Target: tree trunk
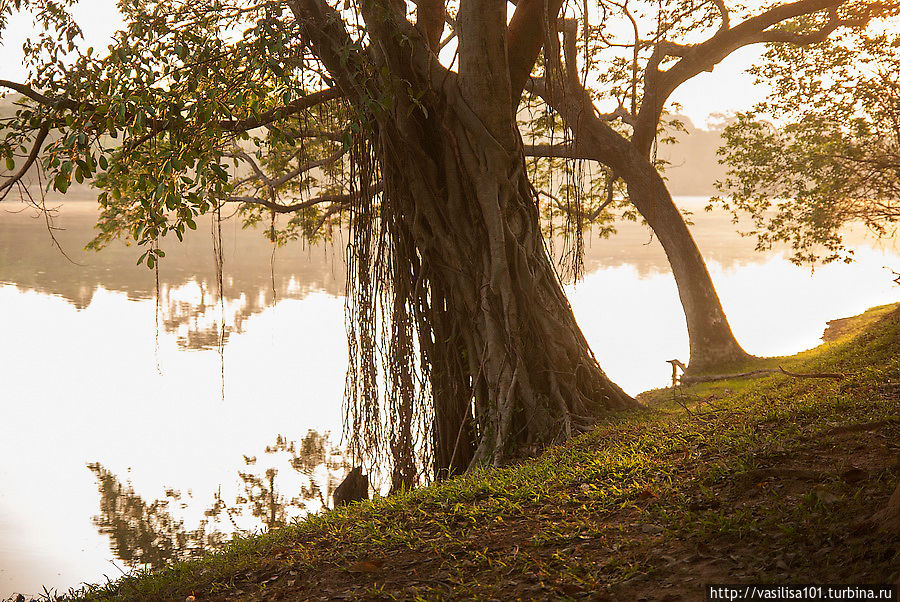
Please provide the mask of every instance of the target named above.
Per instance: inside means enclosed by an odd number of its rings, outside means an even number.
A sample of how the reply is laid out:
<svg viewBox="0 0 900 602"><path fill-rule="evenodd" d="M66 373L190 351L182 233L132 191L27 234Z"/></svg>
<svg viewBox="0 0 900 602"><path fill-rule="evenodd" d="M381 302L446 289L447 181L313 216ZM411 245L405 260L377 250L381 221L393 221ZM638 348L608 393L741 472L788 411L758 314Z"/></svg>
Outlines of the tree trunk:
<svg viewBox="0 0 900 602"><path fill-rule="evenodd" d="M575 137L570 157L599 161L609 167L626 182L630 199L652 229L663 247L675 278L686 319L690 346L689 371L696 372L751 357L739 345L733 334L703 258L668 190L663 179L648 159L626 139L597 117L590 97L583 91L569 89L563 94L561 83L548 89L539 90L542 96L563 118Z"/></svg>
<svg viewBox="0 0 900 602"><path fill-rule="evenodd" d="M745 352L734 337L704 260L680 212L674 203L663 179L650 163L636 160L632 163L638 172L624 175L630 199L655 233L665 252L675 278L687 325L690 349L689 372L703 371L716 366L747 359L751 356Z"/></svg>
<svg viewBox="0 0 900 602"><path fill-rule="evenodd" d="M370 41L363 52L352 42L337 11L325 2L291 0L290 5L323 62L364 123L358 139L360 161L351 177L363 193L379 178L382 192L376 206L370 193L357 231L368 242L376 214L386 254L370 257L364 249L354 256L356 290L366 311L374 307L368 283L383 284L382 293L394 300L389 307L386 373L395 487L411 484L410 461L416 449L410 416L423 417L414 399L424 391L431 394L434 468L438 476L479 464L502 463L535 446L558 441L589 428L604 413L637 405L603 373L578 326L546 250L540 229L536 194L527 177L523 150L515 119L508 46L519 47L520 33L510 32L513 42L506 42L507 6L495 0L466 0L457 11L458 72L441 67L423 35L406 20L405 5L389 0L359 2ZM370 349L351 345L351 376L354 348L360 352L369 381L351 391L349 407L363 403L362 424L352 424L354 434L370 432L368 447L380 440L372 422L382 419L372 393L377 386ZM418 338L420 376L411 369L413 331ZM513 53L523 65L538 52L531 38L528 52ZM362 340L371 340L371 325L363 325ZM541 0L522 0L540 8Z"/></svg>
<svg viewBox="0 0 900 602"><path fill-rule="evenodd" d="M603 413L637 404L602 372L577 324L542 240L535 193L527 177L520 140L513 134L511 149L498 141L448 84L443 102L427 106L429 118L409 119L406 107L398 106L389 118L379 118L382 177L390 201L382 205L382 217L391 227L405 230L413 241L420 280L430 284L430 313L441 317L419 332L429 350L435 407L435 468L440 471L473 464L505 462L526 447L554 442L584 431Z"/></svg>
<svg viewBox="0 0 900 602"><path fill-rule="evenodd" d="M436 479L441 480L463 470L471 464L476 446L476 436L472 411L472 397L473 393L466 354L464 333L459 330L460 323L452 314L452 301L435 281L430 290L432 301L431 313L432 335L420 336L420 344L426 351L426 360L431 367L431 392L434 418L432 436L433 470Z"/></svg>

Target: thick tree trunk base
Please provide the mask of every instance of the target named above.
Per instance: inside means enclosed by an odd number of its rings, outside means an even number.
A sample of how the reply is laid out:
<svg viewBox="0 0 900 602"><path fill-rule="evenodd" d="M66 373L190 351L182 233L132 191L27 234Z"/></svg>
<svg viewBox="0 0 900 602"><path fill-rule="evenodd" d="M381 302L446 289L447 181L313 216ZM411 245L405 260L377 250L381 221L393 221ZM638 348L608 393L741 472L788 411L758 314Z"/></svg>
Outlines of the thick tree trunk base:
<svg viewBox="0 0 900 602"><path fill-rule="evenodd" d="M401 119L383 121L380 156L393 159L381 162L388 203L383 204L381 217L408 236L407 256L394 259L416 265L414 278L432 292L415 298L418 305L427 298L429 316L418 326L424 347L430 351L432 384L439 387L435 400L435 470L449 473L472 466L507 462L523 449L560 441L586 430L604 413L637 406L636 402L609 379L600 368L580 330L543 243L535 195L526 173L523 153L517 136L511 149L492 136L460 100L449 95L447 104L431 107L425 124ZM401 131L389 131L399 123L407 126Z"/></svg>

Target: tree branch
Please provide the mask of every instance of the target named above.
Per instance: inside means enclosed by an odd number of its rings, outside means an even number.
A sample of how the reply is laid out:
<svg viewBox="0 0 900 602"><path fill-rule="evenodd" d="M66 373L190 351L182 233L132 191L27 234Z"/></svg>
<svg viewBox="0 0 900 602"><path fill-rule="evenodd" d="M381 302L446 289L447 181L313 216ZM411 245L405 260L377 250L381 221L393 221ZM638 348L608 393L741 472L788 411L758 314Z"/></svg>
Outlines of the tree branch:
<svg viewBox="0 0 900 602"><path fill-rule="evenodd" d="M278 214L290 213L300 211L324 203L347 204L361 196L360 192L352 194L326 195L316 197L297 203L289 205L285 205L269 200L257 197L245 196L234 196L227 198L225 202L234 203L242 203L258 205L262 206ZM382 187L379 183L366 193L371 194L376 194L382 192Z"/></svg>
<svg viewBox="0 0 900 602"><path fill-rule="evenodd" d="M316 139L327 140L335 142L343 142L348 133L340 131L331 131L313 130L286 128L281 128L284 133L294 139Z"/></svg>
<svg viewBox="0 0 900 602"><path fill-rule="evenodd" d="M311 160L300 164L295 168L277 177L273 178L268 177L252 158L247 153L242 150L234 153L228 153L228 156L233 156L242 159L250 164L256 176L256 178L266 186L274 189L278 188L294 178L302 174L315 168L330 165L342 157L347 151L342 149L322 159ZM252 177L244 181L252 181Z"/></svg>
<svg viewBox="0 0 900 602"><path fill-rule="evenodd" d="M723 375L701 376L694 376L686 375L681 377L681 383L686 385L689 384L711 382L756 376L764 374L783 374L795 378L822 378L838 380L847 378L848 374L838 373L796 373L788 371L779 366L779 369L763 369L742 373Z"/></svg>
<svg viewBox="0 0 900 602"><path fill-rule="evenodd" d="M867 22L868 18L840 20L836 10L848 0L797 0L773 7L734 26L721 27L718 32L702 43L690 45L683 45L663 40L657 43L645 69L644 78L644 96L638 115L632 142L645 156L649 155L665 102L676 88L687 80L704 71L710 71L726 57L739 48L752 44L766 42L783 42L808 44L823 40L838 27L859 25ZM829 22L817 31L806 34L793 34L772 28L778 24L796 17L817 13L821 11L829 11ZM667 70L661 72L658 67L667 56L679 57L678 62ZM723 2L717 3L724 21L728 11Z"/></svg>
<svg viewBox="0 0 900 602"><path fill-rule="evenodd" d="M513 103L517 105L527 81L545 41L545 24L555 24L562 5L562 0L518 0L514 13L507 27L507 48L511 91Z"/></svg>
<svg viewBox="0 0 900 602"><path fill-rule="evenodd" d="M49 133L49 126L45 124L40 127L32 148L22 167L6 181L0 184L0 202L4 199L15 184L21 180L38 158L41 149Z"/></svg>
<svg viewBox="0 0 900 602"><path fill-rule="evenodd" d="M720 31L730 29L730 12L725 3L724 0L713 0L713 3L719 11L721 19Z"/></svg>
<svg viewBox="0 0 900 602"><path fill-rule="evenodd" d="M269 200L263 198L248 196L232 196L227 198L225 202L234 203L240 203L253 204L263 206L276 213L280 214L296 212L319 204L328 203L346 203L350 202L351 198L347 193L342 195L325 195L290 205L285 205Z"/></svg>
<svg viewBox="0 0 900 602"><path fill-rule="evenodd" d="M802 34L781 30L769 30L762 32L755 42L772 43L789 43L800 46L806 46L822 42L832 33L837 29L844 26L851 27L865 25L869 19L839 19L836 9L829 9L829 20L821 29L808 33Z"/></svg>
<svg viewBox="0 0 900 602"><path fill-rule="evenodd" d="M587 160L596 160L596 157L590 156L590 153L583 152L577 148L575 144L554 144L524 145L524 149L525 155L529 157L546 158L561 158Z"/></svg>
<svg viewBox="0 0 900 602"><path fill-rule="evenodd" d="M349 34L339 11L331 6L324 0L288 0L288 5L300 26L302 34L312 42L318 57L333 78L344 95L354 102L366 95L367 85L363 79L364 73L360 66L363 62L359 51Z"/></svg>
<svg viewBox="0 0 900 602"><path fill-rule="evenodd" d="M445 0L414 0L416 7L416 26L422 33L427 42L430 49L435 52L439 50L445 22L448 19L446 11Z"/></svg>
<svg viewBox="0 0 900 602"><path fill-rule="evenodd" d="M313 106L341 97L341 91L334 87L311 93L286 104L250 118L239 120L220 120L217 125L221 130L238 133L254 129L268 125L276 121L303 111ZM12 81L0 79L0 86L15 91L32 100L50 108L74 111L93 110L94 105L86 103L81 103L69 98L53 98L39 92L26 85ZM148 133L134 140L130 146L132 148L139 146L157 134L167 130L171 124L170 120L149 119L147 122L151 129Z"/></svg>
<svg viewBox="0 0 900 602"><path fill-rule="evenodd" d="M79 108L80 104L72 99L64 98L52 98L38 92L29 86L8 80L0 79L0 87L4 87L15 91L32 100L42 105L54 108L62 108L71 110L75 110Z"/></svg>
<svg viewBox="0 0 900 602"><path fill-rule="evenodd" d="M220 121L218 125L222 130L233 132L242 132L265 126L284 118L301 112L316 105L342 97L341 91L336 86L319 91L315 92L294 100L285 105L271 110L254 117L241 120L228 120Z"/></svg>

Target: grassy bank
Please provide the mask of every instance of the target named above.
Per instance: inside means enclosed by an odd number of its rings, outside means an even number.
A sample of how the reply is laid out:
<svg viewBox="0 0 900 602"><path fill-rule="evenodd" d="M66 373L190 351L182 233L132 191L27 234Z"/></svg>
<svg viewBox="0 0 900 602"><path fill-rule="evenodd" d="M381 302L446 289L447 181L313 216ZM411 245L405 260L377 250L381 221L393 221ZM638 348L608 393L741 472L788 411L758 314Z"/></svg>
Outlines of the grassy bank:
<svg viewBox="0 0 900 602"><path fill-rule="evenodd" d="M234 543L220 554L82 592L80 600L233 600L420 598L659 600L702 599L702 584L711 582L854 583L896 582L900 560L897 538L880 533L869 519L874 511L884 506L900 475L900 306L885 306L838 324L822 347L787 358L756 360L734 371L781 367L793 372L840 372L847 378L796 378L776 373L753 379L735 379L643 394L647 410L606 419L596 430L519 465L477 472L439 485L314 516L295 526Z"/></svg>

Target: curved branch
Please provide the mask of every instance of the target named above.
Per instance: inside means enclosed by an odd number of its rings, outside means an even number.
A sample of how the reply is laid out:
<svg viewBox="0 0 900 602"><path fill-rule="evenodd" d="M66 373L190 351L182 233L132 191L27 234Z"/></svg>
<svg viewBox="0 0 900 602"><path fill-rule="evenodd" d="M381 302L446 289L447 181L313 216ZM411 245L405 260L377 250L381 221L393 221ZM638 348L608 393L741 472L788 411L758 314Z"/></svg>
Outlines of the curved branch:
<svg viewBox="0 0 900 602"><path fill-rule="evenodd" d="M306 172L318 167L323 167L332 164L344 156L349 149L342 149L332 154L321 159L307 161L301 164L296 168L276 178L269 180L270 185L276 188L286 183L292 179Z"/></svg>
<svg viewBox="0 0 900 602"><path fill-rule="evenodd" d="M720 14L721 21L720 30L726 30L730 28L730 12L725 3L724 0L713 0L713 3L716 7Z"/></svg>
<svg viewBox="0 0 900 602"><path fill-rule="evenodd" d="M55 108L61 108L73 110L77 109L81 104L69 98L52 98L45 95L24 84L8 80L0 79L0 87L4 87L19 93L28 98L42 105Z"/></svg>
<svg viewBox="0 0 900 602"><path fill-rule="evenodd" d="M278 120L283 119L319 104L342 97L340 89L330 87L307 95L253 117L237 120L221 120L217 123L218 127L225 131L238 133L266 126ZM69 98L54 98L41 93L26 85L16 82L0 79L0 86L15 91L40 104L51 108L77 111L85 109L91 110L95 108L92 104L82 103ZM136 139L130 146L130 150L171 127L171 120L149 119L150 132Z"/></svg>
<svg viewBox="0 0 900 602"><path fill-rule="evenodd" d="M430 49L435 52L439 52L441 39L443 32L445 23L449 17L446 11L445 0L414 0L416 7L416 27L421 31L427 42Z"/></svg>
<svg viewBox="0 0 900 602"><path fill-rule="evenodd" d="M544 158L559 158L589 160L596 160L596 156L592 156L589 152L579 150L575 144L569 143L564 144L553 144L523 145L525 155L529 157Z"/></svg>
<svg viewBox="0 0 900 602"><path fill-rule="evenodd" d="M808 33L802 34L781 30L768 30L762 33L754 43L788 43L800 46L806 46L822 42L832 33L840 27L851 27L865 25L868 20L863 18L857 19L841 19L837 18L836 11L829 11L831 15L828 22L821 29Z"/></svg>
<svg viewBox="0 0 900 602"><path fill-rule="evenodd" d="M258 205L262 206L276 213L282 214L295 212L324 203L347 204L362 195L359 192L353 194L323 195L290 205L285 205L265 199L257 197L243 196L235 196L227 198L225 202L236 203L244 203ZM382 192L382 186L379 184L367 193L370 194L376 194Z"/></svg>
<svg viewBox="0 0 900 602"><path fill-rule="evenodd" d="M517 2L515 11L509 22L507 30L507 47L510 83L513 102L517 104L543 45L545 36L545 22L555 25L556 20L562 5L562 0L521 0Z"/></svg>
<svg viewBox="0 0 900 602"><path fill-rule="evenodd" d="M284 128L281 131L293 139L318 139L327 140L335 142L343 142L349 134L342 131L330 131Z"/></svg>
<svg viewBox="0 0 900 602"><path fill-rule="evenodd" d="M304 37L309 40L315 48L316 53L341 90L353 103L366 95L368 85L364 80L362 69L363 60L346 27L339 11L323 0L288 0L287 4L294 15Z"/></svg>
<svg viewBox="0 0 900 602"><path fill-rule="evenodd" d="M797 373L788 371L779 365L779 369L762 369L741 373L721 375L699 376L686 375L681 377L681 384L692 384L721 381L742 378L767 374L781 374L795 378L819 378L839 380L846 379L849 375L844 373Z"/></svg>
<svg viewBox="0 0 900 602"><path fill-rule="evenodd" d="M644 80L644 98L640 109L632 142L645 156L649 155L665 102L678 86L703 71L710 71L720 62L736 50L751 44L770 42L784 42L805 45L822 41L838 27L861 25L868 21L867 16L856 19L840 19L836 10L848 0L797 0L770 8L733 26L724 27L726 14L719 9L723 17L723 27L706 41L697 44L685 45L663 40L657 43L645 69ZM771 28L789 19L817 13L828 10L829 17L828 22L818 30L805 34L795 34ZM660 71L659 66L667 56L676 56L680 59L666 71Z"/></svg>
<svg viewBox="0 0 900 602"><path fill-rule="evenodd" d="M21 180L38 158L41 149L49 133L49 126L45 124L41 126L35 139L34 144L25 162L21 168L6 181L0 184L0 202L4 199L15 184Z"/></svg>
<svg viewBox="0 0 900 602"><path fill-rule="evenodd" d="M228 120L220 121L218 125L221 129L231 132L242 132L262 127L289 116L296 114L313 106L332 100L341 98L342 94L338 88L333 87L309 94L284 105L266 112L254 117L241 120Z"/></svg>
<svg viewBox="0 0 900 602"><path fill-rule="evenodd" d="M254 172L256 176L251 176L241 181L241 183L246 183L254 180L258 180L267 187L274 189L278 188L298 176L317 167L323 167L332 164L345 155L348 150L342 149L324 158L311 160L301 163L295 168L276 177L268 177L261 168L251 156L241 149L236 151L225 153L225 156L238 158L249 164Z"/></svg>

